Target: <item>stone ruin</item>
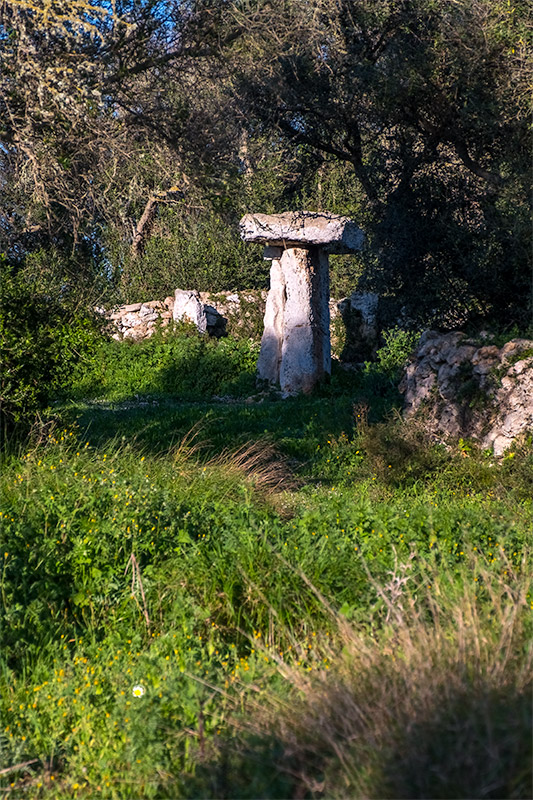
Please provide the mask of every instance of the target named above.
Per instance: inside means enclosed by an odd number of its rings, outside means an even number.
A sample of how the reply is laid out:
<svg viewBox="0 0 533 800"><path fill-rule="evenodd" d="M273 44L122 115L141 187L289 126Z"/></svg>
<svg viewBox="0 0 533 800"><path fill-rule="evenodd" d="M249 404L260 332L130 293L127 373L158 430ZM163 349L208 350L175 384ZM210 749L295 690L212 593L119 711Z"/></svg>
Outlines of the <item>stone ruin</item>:
<svg viewBox="0 0 533 800"><path fill-rule="evenodd" d="M270 289L267 297L258 367L258 378L273 385L280 385L283 396L311 392L314 386L331 373L330 311L329 304L329 254L351 253L362 249L365 235L354 222L346 217L324 213L298 211L272 215L248 214L240 222L241 237L247 242L265 244L264 258L271 260Z"/></svg>
<svg viewBox="0 0 533 800"><path fill-rule="evenodd" d="M457 331L442 333L430 330L423 333L399 387L405 398L405 416L421 419L426 431L436 437L473 439L483 448L492 449L495 456L501 456L511 445L516 438L533 430L533 340L514 339L499 347L489 341L482 342L469 339L465 333Z"/></svg>
<svg viewBox="0 0 533 800"><path fill-rule="evenodd" d="M255 290L204 292L176 289L174 294L162 300L153 300L117 306L111 309L96 308L109 322L109 331L112 337L118 341L126 340L139 341L150 338L159 328L164 329L175 323L183 322L195 325L198 331L217 338L228 335L259 342L263 331L263 323L268 292L264 290ZM374 359L379 342L379 312L377 294L355 292L341 300L330 298L329 307L332 356L337 358L348 367Z"/></svg>
<svg viewBox="0 0 533 800"><path fill-rule="evenodd" d="M151 337L158 328L167 328L172 322L177 323L183 322L194 325L200 333L219 338L231 334L257 339L262 322L267 291L252 290L236 292L230 291L213 293L176 289L174 295L167 296L163 301L154 300L118 306L108 311L101 308L95 309L106 317L110 324L110 331L113 338L119 341L126 340L141 341Z"/></svg>

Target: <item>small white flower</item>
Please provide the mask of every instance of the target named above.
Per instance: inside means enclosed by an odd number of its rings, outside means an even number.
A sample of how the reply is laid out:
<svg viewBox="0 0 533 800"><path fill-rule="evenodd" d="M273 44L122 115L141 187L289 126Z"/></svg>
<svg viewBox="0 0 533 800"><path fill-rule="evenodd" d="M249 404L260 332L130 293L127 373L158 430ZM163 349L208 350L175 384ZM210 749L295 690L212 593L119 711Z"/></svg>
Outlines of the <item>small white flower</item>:
<svg viewBox="0 0 533 800"><path fill-rule="evenodd" d="M134 685L132 691L133 696L137 697L141 697L145 694L145 690L143 686L141 685Z"/></svg>

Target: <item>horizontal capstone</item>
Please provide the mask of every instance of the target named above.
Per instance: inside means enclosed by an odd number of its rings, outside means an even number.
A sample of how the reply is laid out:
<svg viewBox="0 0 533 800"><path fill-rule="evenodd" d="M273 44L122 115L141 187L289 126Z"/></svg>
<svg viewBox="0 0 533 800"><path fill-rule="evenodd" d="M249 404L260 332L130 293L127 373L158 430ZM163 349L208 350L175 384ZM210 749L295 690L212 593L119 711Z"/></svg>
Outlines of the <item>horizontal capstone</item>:
<svg viewBox="0 0 533 800"><path fill-rule="evenodd" d="M276 214L247 214L241 219L240 226L241 237L244 241L282 248L318 246L328 253L335 254L349 253L362 249L365 237L361 229L348 217L326 213L303 211L295 211Z"/></svg>

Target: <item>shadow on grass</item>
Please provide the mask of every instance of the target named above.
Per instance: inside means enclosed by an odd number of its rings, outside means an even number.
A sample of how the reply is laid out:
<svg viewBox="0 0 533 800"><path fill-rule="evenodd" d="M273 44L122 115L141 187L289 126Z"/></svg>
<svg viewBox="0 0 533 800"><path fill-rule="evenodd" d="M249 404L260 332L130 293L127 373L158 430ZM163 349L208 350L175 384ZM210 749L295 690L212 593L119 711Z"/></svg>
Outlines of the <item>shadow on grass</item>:
<svg viewBox="0 0 533 800"><path fill-rule="evenodd" d="M531 691L517 691L510 687L489 687L481 684L467 691L436 698L424 718L400 716L387 732L379 731L380 719L371 720L367 736L341 736L360 725L354 720L335 721L329 739L326 731L302 726L298 731L298 718L293 721L291 738L269 734L243 734L221 744L215 758L199 764L196 773L185 782L185 796L219 798L277 798L368 797L395 800L444 800L449 799L526 800L533 796ZM331 721L326 718L321 721L327 727ZM333 719L336 710L329 709Z"/></svg>
<svg viewBox="0 0 533 800"><path fill-rule="evenodd" d="M376 374L347 372L337 367L329 384L319 387L313 395L280 400L261 397L225 396L221 401L199 391L193 400L189 388L184 395L166 391L156 395L139 392L115 401L74 399L57 407L61 416L70 422L77 421L81 437L95 447L107 447L113 442L135 441L140 449L155 455L164 455L183 440L192 428L197 427L196 440L208 455L215 455L226 449L263 437L269 438L283 455L297 461L306 461L313 456L318 445L343 432L350 436L354 427L353 407L358 403L368 404L370 422L381 420L400 403L400 397L389 377ZM173 386L173 378L169 375L159 386ZM240 378L236 376L235 388L240 387Z"/></svg>

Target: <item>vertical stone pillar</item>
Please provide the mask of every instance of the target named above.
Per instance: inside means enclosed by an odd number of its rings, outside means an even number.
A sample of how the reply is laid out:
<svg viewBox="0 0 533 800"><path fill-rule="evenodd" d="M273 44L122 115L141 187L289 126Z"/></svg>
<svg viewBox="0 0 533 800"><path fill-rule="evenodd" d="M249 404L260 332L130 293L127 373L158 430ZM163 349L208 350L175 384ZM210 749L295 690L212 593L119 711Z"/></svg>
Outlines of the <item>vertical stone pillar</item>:
<svg viewBox="0 0 533 800"><path fill-rule="evenodd" d="M329 272L328 257L317 247L310 248L288 248L283 251L281 264L285 287L286 298L283 319L283 336L279 374L280 387L285 396L311 392L314 386L331 372L329 313Z"/></svg>
<svg viewBox="0 0 533 800"><path fill-rule="evenodd" d="M329 272L328 253L347 253L362 249L364 238L362 231L348 218L336 215L303 211L269 215L246 215L239 223L243 240L267 245L264 257L272 259L270 289L267 300L261 349L258 364L258 377L272 384L279 384L285 397L303 392L308 393L331 372L331 359L329 305Z"/></svg>
<svg viewBox="0 0 533 800"><path fill-rule="evenodd" d="M270 288L267 296L264 319L264 329L261 341L261 347L257 367L258 379L267 381L272 384L277 384L279 381L282 350L284 313L286 296L285 289L285 282L281 262L283 249L275 247L265 247L264 258L271 259L270 280Z"/></svg>

